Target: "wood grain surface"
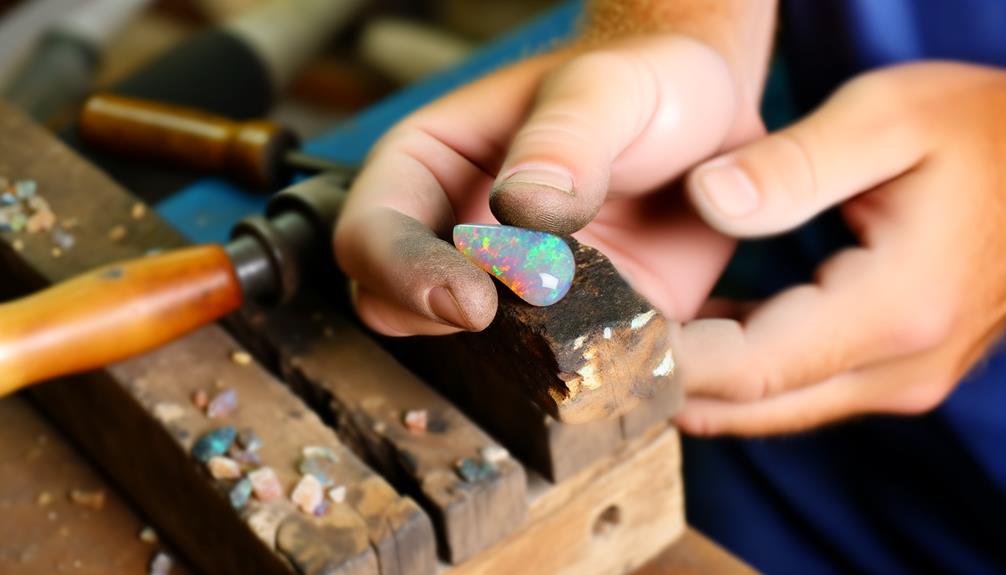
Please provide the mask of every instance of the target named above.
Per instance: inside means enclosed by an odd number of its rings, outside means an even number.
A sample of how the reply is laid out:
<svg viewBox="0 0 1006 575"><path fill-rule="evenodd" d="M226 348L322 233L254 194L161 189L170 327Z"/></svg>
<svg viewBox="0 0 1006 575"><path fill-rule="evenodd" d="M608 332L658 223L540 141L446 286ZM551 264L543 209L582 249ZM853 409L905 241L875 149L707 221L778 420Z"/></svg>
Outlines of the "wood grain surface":
<svg viewBox="0 0 1006 575"><path fill-rule="evenodd" d="M435 538L428 518L411 499L401 497L382 478L359 461L306 405L258 364L238 365L230 357L242 348L218 326L210 326L154 352L72 380L48 382L31 390L43 409L109 473L143 512L166 533L195 568L208 573L374 573L429 573L435 566ZM39 289L110 262L138 257L154 249L180 248L186 243L167 224L148 211L143 218L133 218L135 200L104 175L85 163L49 134L14 111L0 105L0 173L11 179L33 178L61 221L74 220L75 247L58 257L53 257L48 234L0 234L0 266L18 283L6 282L0 289ZM295 478L297 461L304 446L324 446L340 454L340 476L348 485L347 499L321 518L306 517L286 499L274 505L251 506L240 514L231 508L222 482L212 480L188 453L195 439L223 421L210 421L188 400L197 389L213 391L223 386L237 391L241 405L225 422L237 428L254 428L264 441L263 463L275 468L288 494ZM261 540L248 523L257 512L269 513L266 523L277 526ZM125 228L125 234L108 234L117 225Z"/></svg>
<svg viewBox="0 0 1006 575"><path fill-rule="evenodd" d="M247 310L241 317L240 337L264 357L269 357L287 381L339 430L354 449L400 489L415 496L433 518L441 544L441 555L453 563L460 563L508 535L523 524L527 510L525 473L522 465L452 404L402 366L357 326L314 292L304 292L298 300L276 310ZM463 460L486 466L488 471L466 481L455 468ZM423 429L409 430L404 418L411 412L426 419ZM483 456L486 449L503 455L500 461L487 464Z"/></svg>
<svg viewBox="0 0 1006 575"><path fill-rule="evenodd" d="M161 551L171 552L161 534L156 542L141 541L140 533L148 524L114 489L100 473L76 451L75 447L22 396L14 396L0 400L0 509L3 515L0 525L0 574L25 574L75 573L81 575L104 575L112 573L145 574L155 554ZM101 499L103 504L86 506L74 503L70 496L75 490ZM186 575L189 571L176 560L171 575Z"/></svg>

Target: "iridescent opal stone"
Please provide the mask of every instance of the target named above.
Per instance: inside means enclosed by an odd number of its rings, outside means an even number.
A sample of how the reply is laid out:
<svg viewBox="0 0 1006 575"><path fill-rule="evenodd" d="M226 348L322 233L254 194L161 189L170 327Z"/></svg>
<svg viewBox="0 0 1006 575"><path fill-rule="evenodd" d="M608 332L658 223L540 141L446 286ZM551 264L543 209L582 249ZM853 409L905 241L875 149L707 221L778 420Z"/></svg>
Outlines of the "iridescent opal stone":
<svg viewBox="0 0 1006 575"><path fill-rule="evenodd" d="M459 251L481 268L498 279L523 300L535 306L547 306L555 303L564 297L571 285L575 270L575 264L572 252L567 244L559 237L544 232L508 226L480 224L454 226L453 239Z"/></svg>

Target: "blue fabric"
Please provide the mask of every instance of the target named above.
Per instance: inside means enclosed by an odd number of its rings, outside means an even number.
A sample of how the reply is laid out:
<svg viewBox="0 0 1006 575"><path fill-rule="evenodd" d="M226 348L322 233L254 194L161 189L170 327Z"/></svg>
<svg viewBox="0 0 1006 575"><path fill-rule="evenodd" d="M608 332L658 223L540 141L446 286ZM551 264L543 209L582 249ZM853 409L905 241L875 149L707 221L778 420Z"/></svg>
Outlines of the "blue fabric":
<svg viewBox="0 0 1006 575"><path fill-rule="evenodd" d="M794 437L754 441L687 441L685 454L686 494L690 521L758 567L770 573L1006 573L1006 417L1006 350L997 350L937 411L919 418L870 418ZM859 71L907 59L938 57L1006 64L1006 0L795 0L784 4L783 45L786 66L776 66L767 90L764 113L768 125L778 127L817 102L843 80ZM571 2L485 50L464 65L393 96L306 145L311 152L343 161L359 161L379 135L405 114L458 85L549 44L571 32L580 2ZM762 296L809 277L813 266L847 238L832 214L797 234L741 246L720 290ZM194 241L223 241L233 221L262 209L265 200L221 180L206 179L159 204L158 211Z"/></svg>

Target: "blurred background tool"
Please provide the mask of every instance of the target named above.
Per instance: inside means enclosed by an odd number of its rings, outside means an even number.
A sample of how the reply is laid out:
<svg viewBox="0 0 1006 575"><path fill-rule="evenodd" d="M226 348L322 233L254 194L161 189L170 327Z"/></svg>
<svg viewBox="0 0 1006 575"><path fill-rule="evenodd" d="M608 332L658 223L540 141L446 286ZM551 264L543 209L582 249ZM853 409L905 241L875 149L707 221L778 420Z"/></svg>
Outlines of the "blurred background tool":
<svg viewBox="0 0 1006 575"><path fill-rule="evenodd" d="M461 62L473 52L475 44L449 31L427 24L399 18L373 18L363 27L358 45L358 50L363 60L399 84L408 85L429 75L449 68Z"/></svg>
<svg viewBox="0 0 1006 575"><path fill-rule="evenodd" d="M355 19L366 0L268 0L254 5L223 22L183 39L123 77L102 88L106 92L192 107L235 119L255 119L268 115L288 84L300 68ZM80 151L120 183L152 204L205 175L202 171L175 166L153 166L95 148L87 148ZM64 132L64 139L73 147L82 148L76 124Z"/></svg>
<svg viewBox="0 0 1006 575"><path fill-rule="evenodd" d="M14 74L5 82L0 96L20 107L38 121L51 126L72 115L72 110L86 95L90 89L104 48L113 36L138 13L149 4L152 0L87 0L82 2L52 1L40 3L40 7L30 9L26 4L24 18L31 18L35 12L40 13L36 21L46 14L53 19L48 26L39 30L40 34ZM18 46L10 46L13 52Z"/></svg>
<svg viewBox="0 0 1006 575"><path fill-rule="evenodd" d="M264 119L236 121L191 108L111 94L99 94L89 98L83 107L78 123L79 134L84 143L134 158L154 160L171 165L225 174L246 185L265 191L275 190L288 182L296 170L311 173L328 172L341 175L347 183L355 171L354 167L299 152L300 139L293 131L276 122Z"/></svg>

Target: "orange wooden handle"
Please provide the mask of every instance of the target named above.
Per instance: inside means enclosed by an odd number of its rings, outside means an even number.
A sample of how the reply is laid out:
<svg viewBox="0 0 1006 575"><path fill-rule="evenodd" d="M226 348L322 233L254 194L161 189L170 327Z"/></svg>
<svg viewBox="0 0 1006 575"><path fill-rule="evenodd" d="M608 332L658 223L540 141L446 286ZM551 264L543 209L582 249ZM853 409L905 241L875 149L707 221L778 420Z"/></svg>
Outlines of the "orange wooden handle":
<svg viewBox="0 0 1006 575"><path fill-rule="evenodd" d="M104 267L22 299L0 305L0 397L38 381L103 366L153 349L240 308L242 300L241 289L229 258L221 246L210 245L185 249Z"/></svg>
<svg viewBox="0 0 1006 575"><path fill-rule="evenodd" d="M82 108L78 125L80 135L85 142L131 157L156 160L198 170L228 173L247 183L261 187L271 184L282 161L282 153L296 144L296 136L279 124L266 120L238 122L191 108L109 94L98 94L89 98Z"/></svg>

